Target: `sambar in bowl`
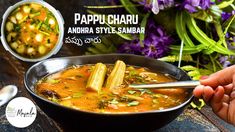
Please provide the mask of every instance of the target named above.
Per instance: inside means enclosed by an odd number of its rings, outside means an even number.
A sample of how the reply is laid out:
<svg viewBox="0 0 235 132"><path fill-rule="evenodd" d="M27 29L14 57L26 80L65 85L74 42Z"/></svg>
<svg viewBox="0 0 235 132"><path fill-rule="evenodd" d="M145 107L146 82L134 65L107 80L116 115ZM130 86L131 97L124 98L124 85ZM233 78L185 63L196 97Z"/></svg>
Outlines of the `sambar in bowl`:
<svg viewBox="0 0 235 132"><path fill-rule="evenodd" d="M24 61L39 61L45 59L58 52L62 45L63 33L64 35L63 19L59 12L52 7L52 6L47 3L43 1L33 0L29 0L25 1L22 1L15 4L15 5L8 8L3 17L3 20L1 30L2 35L1 36L2 43L6 50L7 50L16 57Z"/></svg>
<svg viewBox="0 0 235 132"><path fill-rule="evenodd" d="M63 126L69 130L81 130L92 131L96 130L109 131L119 131L128 130L145 131L154 130L163 126L169 123L177 117L191 101L192 97L192 89L182 90L183 89L165 90L146 90L129 88L128 85L134 83L140 84L184 80L190 80L190 78L185 72L171 64L141 56L120 54L111 54L109 55L81 56L49 59L41 62L34 65L26 72L24 82L26 88L32 96L41 109L51 117L57 121Z"/></svg>

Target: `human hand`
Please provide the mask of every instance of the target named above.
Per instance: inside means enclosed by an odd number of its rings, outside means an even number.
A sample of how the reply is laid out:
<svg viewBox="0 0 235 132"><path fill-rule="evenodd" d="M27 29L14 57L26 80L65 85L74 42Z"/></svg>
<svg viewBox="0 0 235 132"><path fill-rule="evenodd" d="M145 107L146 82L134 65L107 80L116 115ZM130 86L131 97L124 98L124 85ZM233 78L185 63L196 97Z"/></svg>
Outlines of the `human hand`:
<svg viewBox="0 0 235 132"><path fill-rule="evenodd" d="M194 96L200 98L202 97L204 100L210 104L215 114L216 114L221 118L229 123L234 125L235 127L235 65L234 65L211 75L208 77L201 80L200 81L201 85L197 86L194 90Z"/></svg>

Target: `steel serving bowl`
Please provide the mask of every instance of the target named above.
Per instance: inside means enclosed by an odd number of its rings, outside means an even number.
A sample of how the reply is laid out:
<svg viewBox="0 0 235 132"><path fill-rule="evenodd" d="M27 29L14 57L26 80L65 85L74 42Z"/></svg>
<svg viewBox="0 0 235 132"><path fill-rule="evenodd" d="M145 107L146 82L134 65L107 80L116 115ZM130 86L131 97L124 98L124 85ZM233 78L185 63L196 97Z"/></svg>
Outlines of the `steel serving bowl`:
<svg viewBox="0 0 235 132"><path fill-rule="evenodd" d="M49 4L48 3L43 1L44 0L24 0L17 3L12 6L9 7L4 14L2 18L1 31L1 41L5 49L11 53L12 55L21 60L29 62L35 62L40 61L46 59L55 54L59 51L62 46L63 42L64 30L64 20L60 12L53 7ZM25 4L29 4L27 3L35 3L41 5L45 7L51 12L52 12L56 19L58 23L59 27L59 35L57 43L53 49L50 52L43 56L39 58L27 58L20 55L14 51L12 49L9 45L7 41L6 42L5 29L6 22L8 17L11 13L13 11L18 7Z"/></svg>
<svg viewBox="0 0 235 132"><path fill-rule="evenodd" d="M175 107L167 109L161 110L156 110L144 112L132 113L121 113L117 114L111 113L98 113L85 111L81 110L77 110L60 105L41 97L35 93L35 87L34 87L38 80L49 74L57 72L66 68L70 66L76 65L93 64L100 62L108 64L114 64L116 60L123 60L126 64L131 65L137 66L146 67L154 71L160 72L168 74L172 76L178 80L190 80L190 78L185 72L178 68L173 65L160 61L140 56L133 55L115 54L108 55L82 56L49 59L38 63L29 68L25 75L24 83L26 88L40 108L51 117L67 128L71 129L91 131L90 130L114 131L125 130L133 130L137 131L146 130L153 130L164 126L169 123L182 113L184 109L189 103L193 97L192 92L192 88L188 90L189 95L184 103Z"/></svg>

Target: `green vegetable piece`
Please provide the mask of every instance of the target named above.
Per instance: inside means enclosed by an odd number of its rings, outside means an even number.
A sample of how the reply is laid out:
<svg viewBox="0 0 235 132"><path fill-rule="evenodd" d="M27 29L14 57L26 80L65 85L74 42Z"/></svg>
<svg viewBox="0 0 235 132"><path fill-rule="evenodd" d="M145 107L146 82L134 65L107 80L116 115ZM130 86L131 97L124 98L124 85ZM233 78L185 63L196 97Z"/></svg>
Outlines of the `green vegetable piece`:
<svg viewBox="0 0 235 132"><path fill-rule="evenodd" d="M14 28L14 24L11 22L7 22L6 25L6 30L9 32L13 30Z"/></svg>
<svg viewBox="0 0 235 132"><path fill-rule="evenodd" d="M132 95L136 93L136 91L130 90L127 92Z"/></svg>
<svg viewBox="0 0 235 132"><path fill-rule="evenodd" d="M115 105L119 103L116 99L115 97L112 101L109 101L110 104L115 104Z"/></svg>
<svg viewBox="0 0 235 132"><path fill-rule="evenodd" d="M39 12L35 12L37 13L31 14L30 13L29 17L32 18L40 15L42 13Z"/></svg>
<svg viewBox="0 0 235 132"><path fill-rule="evenodd" d="M134 101L130 102L126 105L129 106L135 106L139 105L139 102L137 101Z"/></svg>

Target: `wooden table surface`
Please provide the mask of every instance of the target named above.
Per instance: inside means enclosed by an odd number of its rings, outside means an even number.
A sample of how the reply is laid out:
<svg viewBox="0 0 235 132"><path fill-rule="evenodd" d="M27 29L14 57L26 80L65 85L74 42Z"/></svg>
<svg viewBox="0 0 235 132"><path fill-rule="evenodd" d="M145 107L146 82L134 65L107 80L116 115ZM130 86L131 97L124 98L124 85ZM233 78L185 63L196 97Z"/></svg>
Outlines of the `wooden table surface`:
<svg viewBox="0 0 235 132"><path fill-rule="evenodd" d="M200 111L193 109L188 108L176 119L172 122L166 126L156 131L170 131L168 132L177 131L206 131L204 132L211 131L215 132L220 131L228 132L231 131L235 131L235 127L232 126L224 122L215 115L213 113L210 108L211 107L206 106ZM13 84L17 86L19 90L17 97L21 97L21 96L29 98L33 101L23 84L24 74L27 70L34 63L29 63L23 62L19 60L14 57L3 48L2 44L0 44L0 90L4 86L9 84ZM50 131L54 132L59 131L67 131L63 127L45 114L38 106L37 109L38 113L36 119L33 124L26 128L22 129L16 128L10 125L5 116L5 111L6 105L0 107L0 132L19 131L26 132L31 131L29 132L35 131L37 132ZM56 0L48 0L48 2L60 10L66 21L71 20L71 16L67 15L67 14L72 9L67 7L69 6L78 4L73 0L68 2L65 0L61 0L60 2L56 2ZM62 48L57 55L52 57L54 57L80 55L82 54L81 49L73 45L68 44L64 44ZM0 15L2 16L4 12L9 6L14 4L18 0L1 0L0 3ZM93 0L95 5L100 0ZM65 28L70 25L68 22L65 26ZM80 3L80 5L84 5L84 3ZM82 12L83 10L77 9ZM68 4L62 4L66 2Z"/></svg>

